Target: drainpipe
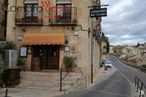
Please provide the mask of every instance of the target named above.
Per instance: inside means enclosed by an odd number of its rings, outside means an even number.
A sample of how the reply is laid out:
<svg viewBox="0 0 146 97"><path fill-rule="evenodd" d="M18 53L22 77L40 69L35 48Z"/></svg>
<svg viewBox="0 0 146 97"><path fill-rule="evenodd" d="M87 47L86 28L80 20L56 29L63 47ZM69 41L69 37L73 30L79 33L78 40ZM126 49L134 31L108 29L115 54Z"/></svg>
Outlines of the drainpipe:
<svg viewBox="0 0 146 97"><path fill-rule="evenodd" d="M90 44L91 48L90 46L91 54L91 83L93 83L93 34L90 30L89 28L90 38Z"/></svg>
<svg viewBox="0 0 146 97"><path fill-rule="evenodd" d="M89 44L90 48L89 46L90 52L89 50L90 55L89 53L90 57L89 55L90 58L91 70L90 76L91 74L91 83L93 83L93 34L90 29L89 27L88 31L89 35Z"/></svg>

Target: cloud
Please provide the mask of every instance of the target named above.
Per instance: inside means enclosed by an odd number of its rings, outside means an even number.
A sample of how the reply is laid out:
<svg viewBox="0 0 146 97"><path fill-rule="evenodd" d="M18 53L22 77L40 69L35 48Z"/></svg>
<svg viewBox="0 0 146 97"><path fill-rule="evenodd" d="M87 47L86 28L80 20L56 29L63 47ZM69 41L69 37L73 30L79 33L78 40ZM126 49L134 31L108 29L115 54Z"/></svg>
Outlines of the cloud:
<svg viewBox="0 0 146 97"><path fill-rule="evenodd" d="M128 40L130 39L126 40L123 40L119 42L119 41L114 42L113 46L114 45L125 45L125 43L126 41L126 44L131 45L136 45L138 41L139 42L143 42L143 39L134 39Z"/></svg>
<svg viewBox="0 0 146 97"><path fill-rule="evenodd" d="M102 0L102 4L107 4L111 5L108 7L108 16L103 18L102 21L102 31L109 37L111 44L137 44L138 42L142 42L146 41L146 6L146 2L145 0L141 2L138 0Z"/></svg>

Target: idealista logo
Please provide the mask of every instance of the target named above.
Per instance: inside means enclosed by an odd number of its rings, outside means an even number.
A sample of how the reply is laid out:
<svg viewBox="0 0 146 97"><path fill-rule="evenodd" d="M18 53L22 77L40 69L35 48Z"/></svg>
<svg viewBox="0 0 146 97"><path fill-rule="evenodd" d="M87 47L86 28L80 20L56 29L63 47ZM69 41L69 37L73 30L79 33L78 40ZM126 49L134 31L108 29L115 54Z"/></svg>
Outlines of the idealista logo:
<svg viewBox="0 0 146 97"><path fill-rule="evenodd" d="M42 12L44 10L48 12L52 13L57 11L57 13L62 12L70 12L70 10L68 10L68 7L66 8L67 7L63 8L65 7L56 6L56 0L38 0L38 3L42 5L40 6L35 7L36 11L38 12ZM3 4L2 6L2 10L5 11L9 12L7 11L14 12L20 12L24 11L24 10L28 12L34 12L34 10L25 10L26 9L33 9L32 6L12 6L6 7L8 6ZM45 18L51 18L53 17L47 16L42 17ZM58 16L55 16L55 18L58 18Z"/></svg>
<svg viewBox="0 0 146 97"><path fill-rule="evenodd" d="M40 12L44 10L48 11L47 10L49 11L50 6L51 7L56 7L54 6L56 1L57 0L38 0L38 3L42 5L43 6L37 6L36 9L39 13ZM7 5L4 4L2 6L2 10L5 11L9 12L7 11L15 12L22 11L27 8L31 8L34 6L18 6L14 5L14 6L9 6L9 4L8 4L9 7L7 7ZM28 9L27 11L29 11Z"/></svg>

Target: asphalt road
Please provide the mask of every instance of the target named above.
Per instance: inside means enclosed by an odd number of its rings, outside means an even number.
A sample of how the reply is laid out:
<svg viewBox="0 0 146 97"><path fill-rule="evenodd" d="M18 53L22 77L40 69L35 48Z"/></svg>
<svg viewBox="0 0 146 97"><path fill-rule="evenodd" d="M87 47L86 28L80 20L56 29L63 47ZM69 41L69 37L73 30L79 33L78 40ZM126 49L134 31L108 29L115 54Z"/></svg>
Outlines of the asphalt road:
<svg viewBox="0 0 146 97"><path fill-rule="evenodd" d="M119 70L117 71L111 76L106 80L102 82L87 90L73 93L65 94L67 95L59 96L60 97L131 97L131 91L129 83L131 79L132 82L134 78L134 76L135 76L133 72L140 74L140 73L144 74L142 72L137 70L122 63L114 56L109 56L112 58L110 58L112 62L112 64Z"/></svg>
<svg viewBox="0 0 146 97"><path fill-rule="evenodd" d="M146 86L146 73L143 72L137 69L130 66L123 64L125 63L120 62L118 58L114 56L110 56L110 59L114 66L122 73L132 82L134 83L135 79L135 76L138 76L144 83Z"/></svg>
<svg viewBox="0 0 146 97"><path fill-rule="evenodd" d="M121 62L120 61L118 58L112 55L111 54L110 59L111 61L116 68L124 75L125 75L125 76L130 82L134 83L135 81L135 76L136 76L142 81L145 86L146 86L146 73L143 72L137 69L127 65ZM146 88L144 88L143 89L146 93ZM138 84L141 85L141 84L142 83Z"/></svg>

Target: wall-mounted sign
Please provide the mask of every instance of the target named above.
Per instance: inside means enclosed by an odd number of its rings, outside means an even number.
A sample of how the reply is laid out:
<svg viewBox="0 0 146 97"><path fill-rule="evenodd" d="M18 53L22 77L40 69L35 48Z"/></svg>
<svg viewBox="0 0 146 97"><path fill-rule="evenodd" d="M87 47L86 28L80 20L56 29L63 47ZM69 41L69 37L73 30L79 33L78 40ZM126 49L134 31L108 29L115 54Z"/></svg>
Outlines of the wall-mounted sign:
<svg viewBox="0 0 146 97"><path fill-rule="evenodd" d="M27 57L27 47L25 46L21 46L20 49L20 57Z"/></svg>
<svg viewBox="0 0 146 97"><path fill-rule="evenodd" d="M18 35L17 37L16 35L16 40L18 41L22 41L22 37L23 39L22 35Z"/></svg>
<svg viewBox="0 0 146 97"><path fill-rule="evenodd" d="M70 47L69 46L65 46L64 52L65 51L66 52L70 52Z"/></svg>
<svg viewBox="0 0 146 97"><path fill-rule="evenodd" d="M91 18L98 17L103 17L107 16L107 8L92 8L94 9L90 9L90 16Z"/></svg>

